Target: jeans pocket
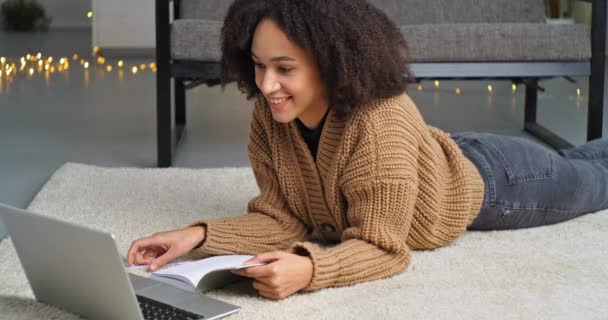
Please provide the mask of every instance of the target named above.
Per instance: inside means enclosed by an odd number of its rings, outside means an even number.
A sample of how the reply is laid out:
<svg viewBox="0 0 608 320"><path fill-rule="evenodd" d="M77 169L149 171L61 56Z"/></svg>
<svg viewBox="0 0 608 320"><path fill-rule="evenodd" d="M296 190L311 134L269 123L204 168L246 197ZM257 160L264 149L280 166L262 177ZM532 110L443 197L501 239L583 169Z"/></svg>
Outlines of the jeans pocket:
<svg viewBox="0 0 608 320"><path fill-rule="evenodd" d="M550 178L554 176L554 165L553 152L547 148L526 138L489 134L479 134L473 139L490 151L505 170L507 178L507 183L511 185L529 181L544 179Z"/></svg>

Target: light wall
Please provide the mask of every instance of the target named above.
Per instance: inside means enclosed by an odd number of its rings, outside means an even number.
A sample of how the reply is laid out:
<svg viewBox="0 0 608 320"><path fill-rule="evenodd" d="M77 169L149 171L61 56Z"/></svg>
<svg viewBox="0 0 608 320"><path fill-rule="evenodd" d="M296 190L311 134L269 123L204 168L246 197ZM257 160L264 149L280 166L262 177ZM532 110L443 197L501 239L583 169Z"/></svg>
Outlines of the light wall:
<svg viewBox="0 0 608 320"><path fill-rule="evenodd" d="M93 46L98 46L102 48L141 49L150 49L155 47L155 4L153 0L93 0L93 11L95 15L92 22L92 38Z"/></svg>
<svg viewBox="0 0 608 320"><path fill-rule="evenodd" d="M89 28L91 25L91 20L86 16L87 12L91 10L91 1L83 0L37 0L45 9L47 15L53 19L50 28ZM0 4L6 1L7 0L0 0Z"/></svg>

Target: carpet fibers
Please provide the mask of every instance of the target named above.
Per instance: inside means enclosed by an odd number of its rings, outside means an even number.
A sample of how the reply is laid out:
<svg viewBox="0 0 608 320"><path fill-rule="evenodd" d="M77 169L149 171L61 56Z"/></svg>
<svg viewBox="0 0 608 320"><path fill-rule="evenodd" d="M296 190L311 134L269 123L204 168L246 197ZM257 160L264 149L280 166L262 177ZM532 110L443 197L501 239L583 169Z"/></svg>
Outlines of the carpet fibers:
<svg viewBox="0 0 608 320"><path fill-rule="evenodd" d="M556 225L524 230L492 232L468 232L449 246L436 250L414 252L411 264L405 272L391 278L343 288L326 289L311 293L297 294L278 302L262 299L247 280L208 294L213 297L243 307L232 319L448 319L607 319L608 309L608 212L601 212ZM30 210L113 233L122 255L126 252L132 240L158 231L181 227L203 217L209 218L243 214L248 199L258 193L250 168L204 169L156 169L104 168L79 164L66 164L54 174L29 206ZM0 319L77 319L73 315L35 301L10 240L0 241Z"/></svg>

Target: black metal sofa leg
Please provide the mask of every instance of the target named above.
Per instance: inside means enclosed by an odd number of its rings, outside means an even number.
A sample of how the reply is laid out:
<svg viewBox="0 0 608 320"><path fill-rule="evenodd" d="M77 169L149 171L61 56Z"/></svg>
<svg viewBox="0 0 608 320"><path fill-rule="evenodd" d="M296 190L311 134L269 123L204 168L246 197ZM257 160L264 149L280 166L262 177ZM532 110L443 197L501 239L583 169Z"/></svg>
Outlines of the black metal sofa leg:
<svg viewBox="0 0 608 320"><path fill-rule="evenodd" d="M174 90L175 98L174 96L175 116L175 139L173 142L173 150L175 151L183 136L185 132L186 124L186 88L184 82L179 79L174 79Z"/></svg>
<svg viewBox="0 0 608 320"><path fill-rule="evenodd" d="M168 73L163 75L159 74L157 76L157 155L158 167L168 167L172 165L173 143L171 101L171 80Z"/></svg>
<svg viewBox="0 0 608 320"><path fill-rule="evenodd" d="M159 0L155 0L156 22L156 48L157 72L156 79L157 101L157 163L158 167L169 167L172 163L173 146L171 100L171 83L170 60L170 41L169 36L170 30L169 1Z"/></svg>
<svg viewBox="0 0 608 320"><path fill-rule="evenodd" d="M607 4L605 0L594 0L592 4L592 47L591 74L589 81L588 121L587 130L587 140L590 141L602 137L603 125L603 116L606 66L606 32L607 24L606 20L607 10Z"/></svg>
<svg viewBox="0 0 608 320"><path fill-rule="evenodd" d="M545 143L556 149L564 149L571 148L573 145L546 128L538 124L537 119L538 88L538 79L536 78L523 79L526 87L525 103L524 130L528 132Z"/></svg>

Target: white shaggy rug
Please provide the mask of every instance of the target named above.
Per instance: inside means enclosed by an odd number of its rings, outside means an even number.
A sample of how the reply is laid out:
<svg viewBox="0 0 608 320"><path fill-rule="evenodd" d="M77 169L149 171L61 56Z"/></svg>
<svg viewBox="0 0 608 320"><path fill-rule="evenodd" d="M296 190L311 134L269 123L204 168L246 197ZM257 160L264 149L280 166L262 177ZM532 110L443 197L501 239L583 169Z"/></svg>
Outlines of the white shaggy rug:
<svg viewBox="0 0 608 320"><path fill-rule="evenodd" d="M448 247L433 251L415 252L410 266L406 272L391 278L344 288L328 289L306 294L297 294L277 303L260 298L246 281L209 293L213 297L241 306L242 310L231 319L530 319L607 319L608 310L608 212L588 215L562 224L526 230L493 232L468 232ZM57 171L36 197L29 208L37 212L115 233L120 250L124 254L133 239L159 231L183 226L197 219L241 214L245 208L248 199L258 193L250 168L214 169L145 169L105 168L76 164L67 164ZM35 302L10 240L0 242L0 319L62 319L75 317L63 311Z"/></svg>

